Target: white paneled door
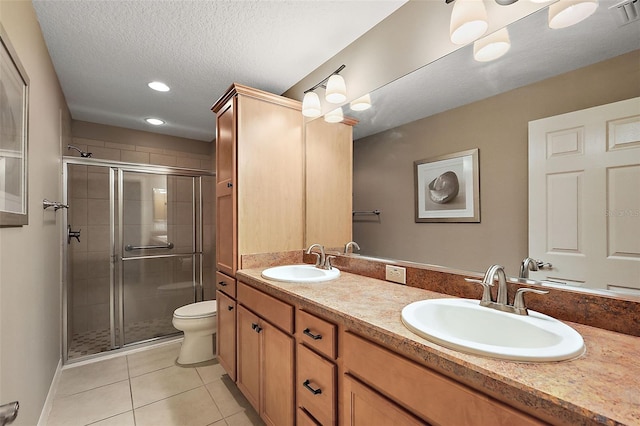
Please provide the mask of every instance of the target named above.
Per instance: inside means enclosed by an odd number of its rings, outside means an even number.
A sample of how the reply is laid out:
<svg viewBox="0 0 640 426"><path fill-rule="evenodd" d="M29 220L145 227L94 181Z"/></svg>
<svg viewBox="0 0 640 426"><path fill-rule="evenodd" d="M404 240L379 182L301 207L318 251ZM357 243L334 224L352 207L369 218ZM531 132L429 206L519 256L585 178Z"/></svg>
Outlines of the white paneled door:
<svg viewBox="0 0 640 426"><path fill-rule="evenodd" d="M529 122L529 256L553 264L552 268L530 273L532 278L557 281L571 285L625 291L640 291L640 97Z"/></svg>

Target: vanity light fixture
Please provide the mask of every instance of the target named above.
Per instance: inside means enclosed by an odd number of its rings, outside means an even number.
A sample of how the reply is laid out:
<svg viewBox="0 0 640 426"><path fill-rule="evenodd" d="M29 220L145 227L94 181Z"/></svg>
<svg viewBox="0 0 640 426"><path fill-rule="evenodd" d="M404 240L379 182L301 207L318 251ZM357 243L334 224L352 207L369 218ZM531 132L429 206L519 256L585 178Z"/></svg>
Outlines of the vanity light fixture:
<svg viewBox="0 0 640 426"><path fill-rule="evenodd" d="M162 120L157 118L146 118L145 121L149 124L157 126L165 124L165 121Z"/></svg>
<svg viewBox="0 0 640 426"><path fill-rule="evenodd" d="M311 118L319 117L321 114L321 107L320 100L317 94L312 91L307 91L304 96L302 106L302 112L303 116Z"/></svg>
<svg viewBox="0 0 640 426"><path fill-rule="evenodd" d="M148 87L156 91L162 92L166 92L170 91L170 87L164 83L159 81L153 81L149 83L148 82Z"/></svg>
<svg viewBox="0 0 640 426"><path fill-rule="evenodd" d="M337 70L314 86L304 92L304 95L302 107L302 112L304 116L313 118L321 115L321 107L319 97L314 91L320 87L326 88L325 96L326 102L335 103L341 103L346 101L346 86L343 77L338 74L346 67L343 63Z"/></svg>
<svg viewBox="0 0 640 426"><path fill-rule="evenodd" d="M474 42L474 60L481 62L488 62L496 59L504 55L511 47L509 35L507 28L506 27L497 31Z"/></svg>
<svg viewBox="0 0 640 426"><path fill-rule="evenodd" d="M586 19L594 13L598 6L598 0L559 0L558 2L554 3L549 6L549 15L548 20L550 28L555 29L565 28L576 24Z"/></svg>
<svg viewBox="0 0 640 426"><path fill-rule="evenodd" d="M325 114L324 119L326 122L331 123L337 123L342 122L344 118L342 109L343 108L339 107L338 108Z"/></svg>
<svg viewBox="0 0 640 426"><path fill-rule="evenodd" d="M454 44L463 45L467 44L481 37L488 30L488 21L486 9L482 0L456 0L453 7L450 23L450 39Z"/></svg>
<svg viewBox="0 0 640 426"><path fill-rule="evenodd" d="M358 111L363 111L369 109L371 106L371 101L370 94L366 94L366 95L360 97L351 102L350 105L351 110Z"/></svg>

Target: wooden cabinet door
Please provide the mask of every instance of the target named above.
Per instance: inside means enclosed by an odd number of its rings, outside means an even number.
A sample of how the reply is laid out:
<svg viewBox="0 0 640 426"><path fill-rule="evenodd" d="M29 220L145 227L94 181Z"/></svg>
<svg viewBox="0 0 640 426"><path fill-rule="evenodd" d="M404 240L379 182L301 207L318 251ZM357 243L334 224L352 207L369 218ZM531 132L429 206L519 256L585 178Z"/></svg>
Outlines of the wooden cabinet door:
<svg viewBox="0 0 640 426"><path fill-rule="evenodd" d="M262 377L263 382L261 416L266 423L276 426L283 426L294 425L295 413L294 362L294 351L295 343L293 337L281 331L265 321L262 321L260 334L262 339L262 358L263 362Z"/></svg>
<svg viewBox="0 0 640 426"><path fill-rule="evenodd" d="M217 128L216 133L216 252L217 269L233 277L237 268L237 236L236 197L237 192L236 185L236 128L234 113L235 98L231 98L218 113L216 117Z"/></svg>
<svg viewBox="0 0 640 426"><path fill-rule="evenodd" d="M242 306L238 304L237 311L237 385L238 387L256 410L260 413L260 346L261 342L260 327L260 318Z"/></svg>
<svg viewBox="0 0 640 426"><path fill-rule="evenodd" d="M218 361L234 382L236 379L236 303L234 300L218 290L216 291L217 309L217 323L216 340Z"/></svg>
<svg viewBox="0 0 640 426"><path fill-rule="evenodd" d="M428 424L416 418L397 405L348 375L345 375L343 380L344 416L344 424L352 426L383 426L394 425L398 426L411 425L423 425Z"/></svg>

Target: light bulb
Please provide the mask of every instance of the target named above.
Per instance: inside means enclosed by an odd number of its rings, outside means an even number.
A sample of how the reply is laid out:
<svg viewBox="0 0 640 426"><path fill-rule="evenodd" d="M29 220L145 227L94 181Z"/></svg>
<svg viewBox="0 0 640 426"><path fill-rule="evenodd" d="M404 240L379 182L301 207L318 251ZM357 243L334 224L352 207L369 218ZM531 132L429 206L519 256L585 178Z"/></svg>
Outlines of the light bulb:
<svg viewBox="0 0 640 426"><path fill-rule="evenodd" d="M450 38L453 43L461 45L467 44L477 39L487 31L488 27L488 22L486 9L482 0L456 0L453 7L450 24Z"/></svg>
<svg viewBox="0 0 640 426"><path fill-rule="evenodd" d="M306 117L314 118L321 116L321 107L320 100L318 96L315 92L307 92L304 96L302 106L302 114Z"/></svg>
<svg viewBox="0 0 640 426"><path fill-rule="evenodd" d="M329 102L336 104L346 101L346 86L343 77L338 74L332 74L327 82L325 99Z"/></svg>
<svg viewBox="0 0 640 426"><path fill-rule="evenodd" d="M594 13L598 6L598 0L559 0L559 1L549 6L549 27L553 29L558 29L568 27L577 24L590 16Z"/></svg>
<svg viewBox="0 0 640 426"><path fill-rule="evenodd" d="M369 109L371 106L371 101L370 96L371 95L367 94L365 95L360 97L350 103L350 108L355 111L361 111Z"/></svg>
<svg viewBox="0 0 640 426"><path fill-rule="evenodd" d="M333 123L337 123L342 122L344 118L342 108L340 107L336 109L325 114L324 119L326 122Z"/></svg>
<svg viewBox="0 0 640 426"><path fill-rule="evenodd" d="M145 121L150 124L157 126L165 124L165 121L162 120L157 118L146 118Z"/></svg>
<svg viewBox="0 0 640 426"><path fill-rule="evenodd" d="M474 42L474 60L481 62L486 62L494 60L504 55L511 47L510 40L507 28L504 28L493 33Z"/></svg>
<svg viewBox="0 0 640 426"><path fill-rule="evenodd" d="M148 84L148 85L151 89L162 92L166 92L170 90L169 86L164 83L157 81L153 81L149 83Z"/></svg>

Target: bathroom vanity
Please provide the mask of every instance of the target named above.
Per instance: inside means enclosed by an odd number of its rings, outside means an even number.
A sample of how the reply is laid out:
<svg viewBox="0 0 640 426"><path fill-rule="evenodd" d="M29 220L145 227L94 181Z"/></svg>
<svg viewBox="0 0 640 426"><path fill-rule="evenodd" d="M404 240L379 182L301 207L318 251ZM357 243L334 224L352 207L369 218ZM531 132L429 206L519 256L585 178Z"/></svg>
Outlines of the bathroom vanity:
<svg viewBox="0 0 640 426"><path fill-rule="evenodd" d="M270 389L269 375L278 370L282 387L276 390L285 420L275 422L269 410L269 396L264 393L252 403L268 424L303 424L342 424L346 425L403 424L499 425L528 424L636 424L640 422L640 365L637 360L640 338L577 323L568 323L583 336L587 349L584 355L569 361L541 363L512 362L458 352L430 342L412 333L401 323L400 314L403 307L414 301L452 296L423 289L399 285L362 275L342 271L340 277L332 281L306 284L278 282L262 278L263 266L237 271L238 286L251 295L248 299L238 294L238 308L254 315L251 321L238 322L238 337L247 333L258 335L253 325L269 334L280 334L278 358L283 362L279 367L268 356L267 342L257 346L238 344L238 369L247 350L262 373L255 376L263 381L261 389ZM462 275L449 274L464 283ZM277 315L264 309L282 311ZM256 354L263 354L259 363ZM266 302L256 304L256 298Z"/></svg>

